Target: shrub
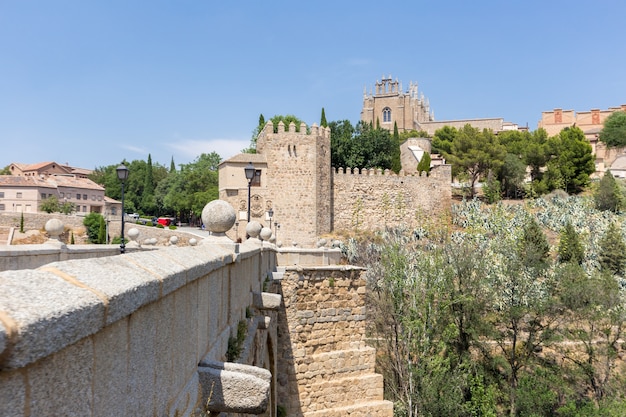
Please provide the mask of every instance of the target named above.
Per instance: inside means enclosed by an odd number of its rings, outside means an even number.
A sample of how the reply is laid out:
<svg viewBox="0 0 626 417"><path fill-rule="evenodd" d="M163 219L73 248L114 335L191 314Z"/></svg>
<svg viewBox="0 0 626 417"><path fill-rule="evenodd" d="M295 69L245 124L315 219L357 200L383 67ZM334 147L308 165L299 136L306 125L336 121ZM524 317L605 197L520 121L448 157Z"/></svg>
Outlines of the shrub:
<svg viewBox="0 0 626 417"><path fill-rule="evenodd" d="M156 227L159 228L163 229L164 227L162 224L158 223L157 222Z"/></svg>
<svg viewBox="0 0 626 417"><path fill-rule="evenodd" d="M170 230L176 230L177 228L177 226L172 224L168 226Z"/></svg>

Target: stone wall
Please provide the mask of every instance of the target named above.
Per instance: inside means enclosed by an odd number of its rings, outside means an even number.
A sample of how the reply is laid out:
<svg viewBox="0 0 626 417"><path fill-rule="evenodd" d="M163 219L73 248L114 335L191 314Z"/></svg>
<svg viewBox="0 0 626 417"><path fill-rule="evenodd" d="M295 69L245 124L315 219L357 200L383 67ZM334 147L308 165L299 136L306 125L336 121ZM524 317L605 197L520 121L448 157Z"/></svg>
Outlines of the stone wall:
<svg viewBox="0 0 626 417"><path fill-rule="evenodd" d="M230 337L236 334L239 321L247 321L257 348L270 349L278 344L264 320L265 327L257 325L256 317L263 318L263 312L255 307L255 293L261 293L266 276L276 268L274 251L264 249L253 243L246 243L238 249L233 245L229 250L220 245L204 244L193 247L171 247L155 251L130 253L115 257L56 262L34 270L0 272L0 413L4 416L50 416L69 415L92 416L190 416L206 399L200 393L200 362L225 361ZM249 352L239 361L256 361L255 366L276 373L272 363L265 362L277 353ZM217 385L213 393L214 397L226 398Z"/></svg>
<svg viewBox="0 0 626 417"><path fill-rule="evenodd" d="M343 266L308 267L300 265L296 267L288 267L279 285L284 302L284 310L279 311L279 330L278 368L286 371L278 377L278 397L288 400L282 404L290 417L342 417L348 415L354 417L391 417L393 413L392 403L383 400L383 376L375 373L375 350L366 344L366 327L367 319L365 303L366 288L361 268Z"/></svg>
<svg viewBox="0 0 626 417"><path fill-rule="evenodd" d="M388 171L384 173L379 170L364 170L360 173L346 173L341 169L333 175L333 202L331 212L333 216L334 231L349 231L370 230L387 226L404 225L411 227L419 225L424 216L436 216L449 210L451 202L451 189L450 185L451 169L450 165L442 165L433 168L428 176L409 175L411 176L396 175Z"/></svg>

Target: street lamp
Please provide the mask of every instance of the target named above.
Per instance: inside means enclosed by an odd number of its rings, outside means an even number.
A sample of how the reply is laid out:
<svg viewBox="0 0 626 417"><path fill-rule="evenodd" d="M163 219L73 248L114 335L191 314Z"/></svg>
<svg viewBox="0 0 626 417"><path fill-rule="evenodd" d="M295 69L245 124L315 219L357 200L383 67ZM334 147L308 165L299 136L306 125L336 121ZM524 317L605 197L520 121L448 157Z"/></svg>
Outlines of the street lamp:
<svg viewBox="0 0 626 417"><path fill-rule="evenodd" d="M249 164L244 168L246 178L248 182L248 195L247 216L247 221L249 224L250 220L250 213L251 191L251 183L254 177L255 173L255 169L251 161Z"/></svg>
<svg viewBox="0 0 626 417"><path fill-rule="evenodd" d="M125 223L124 216L125 218L124 197L124 188L125 182L128 178L129 170L125 165L121 164L116 169L118 178L121 182L122 209L121 216L121 234L120 253L123 254L125 253L125 242L124 231Z"/></svg>
<svg viewBox="0 0 626 417"><path fill-rule="evenodd" d="M271 231L272 225L272 220L274 213L272 208L271 207L268 211L269 221L270 229Z"/></svg>

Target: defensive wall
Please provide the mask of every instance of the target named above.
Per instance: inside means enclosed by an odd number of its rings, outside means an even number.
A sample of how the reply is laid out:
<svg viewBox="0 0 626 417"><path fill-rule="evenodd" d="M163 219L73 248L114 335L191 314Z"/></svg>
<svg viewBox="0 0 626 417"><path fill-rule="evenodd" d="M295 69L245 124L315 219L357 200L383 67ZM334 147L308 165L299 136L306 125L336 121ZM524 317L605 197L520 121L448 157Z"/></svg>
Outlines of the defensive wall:
<svg viewBox="0 0 626 417"><path fill-rule="evenodd" d="M449 209L451 202L451 189L450 185L451 165L440 165L432 168L429 175L424 174L405 175L402 170L398 175L388 170L346 170L342 168L333 173L332 182L333 198L332 202L333 224L334 230L371 230L376 228L399 225L418 226L425 216L436 216Z"/></svg>
<svg viewBox="0 0 626 417"><path fill-rule="evenodd" d="M0 272L0 403L3 416L48 416L69 415L92 416L197 416L206 404L210 416L277 415L279 406L290 416L392 416L391 403L382 400L382 378L374 373L375 351L365 345L365 286L360 269L336 264L341 255L338 249L282 249L254 237L238 245L224 237L209 237L194 246L172 246L104 258L68 260L46 264L35 269Z"/></svg>

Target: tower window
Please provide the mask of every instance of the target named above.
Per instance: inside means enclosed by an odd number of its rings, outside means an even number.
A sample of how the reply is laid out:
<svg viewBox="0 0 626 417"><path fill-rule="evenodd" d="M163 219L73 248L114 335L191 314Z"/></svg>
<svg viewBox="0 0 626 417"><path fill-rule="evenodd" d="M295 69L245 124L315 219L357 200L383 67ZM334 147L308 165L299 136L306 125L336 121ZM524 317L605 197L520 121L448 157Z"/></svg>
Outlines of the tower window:
<svg viewBox="0 0 626 417"><path fill-rule="evenodd" d="M383 109L383 122L391 122L391 109L387 107Z"/></svg>

